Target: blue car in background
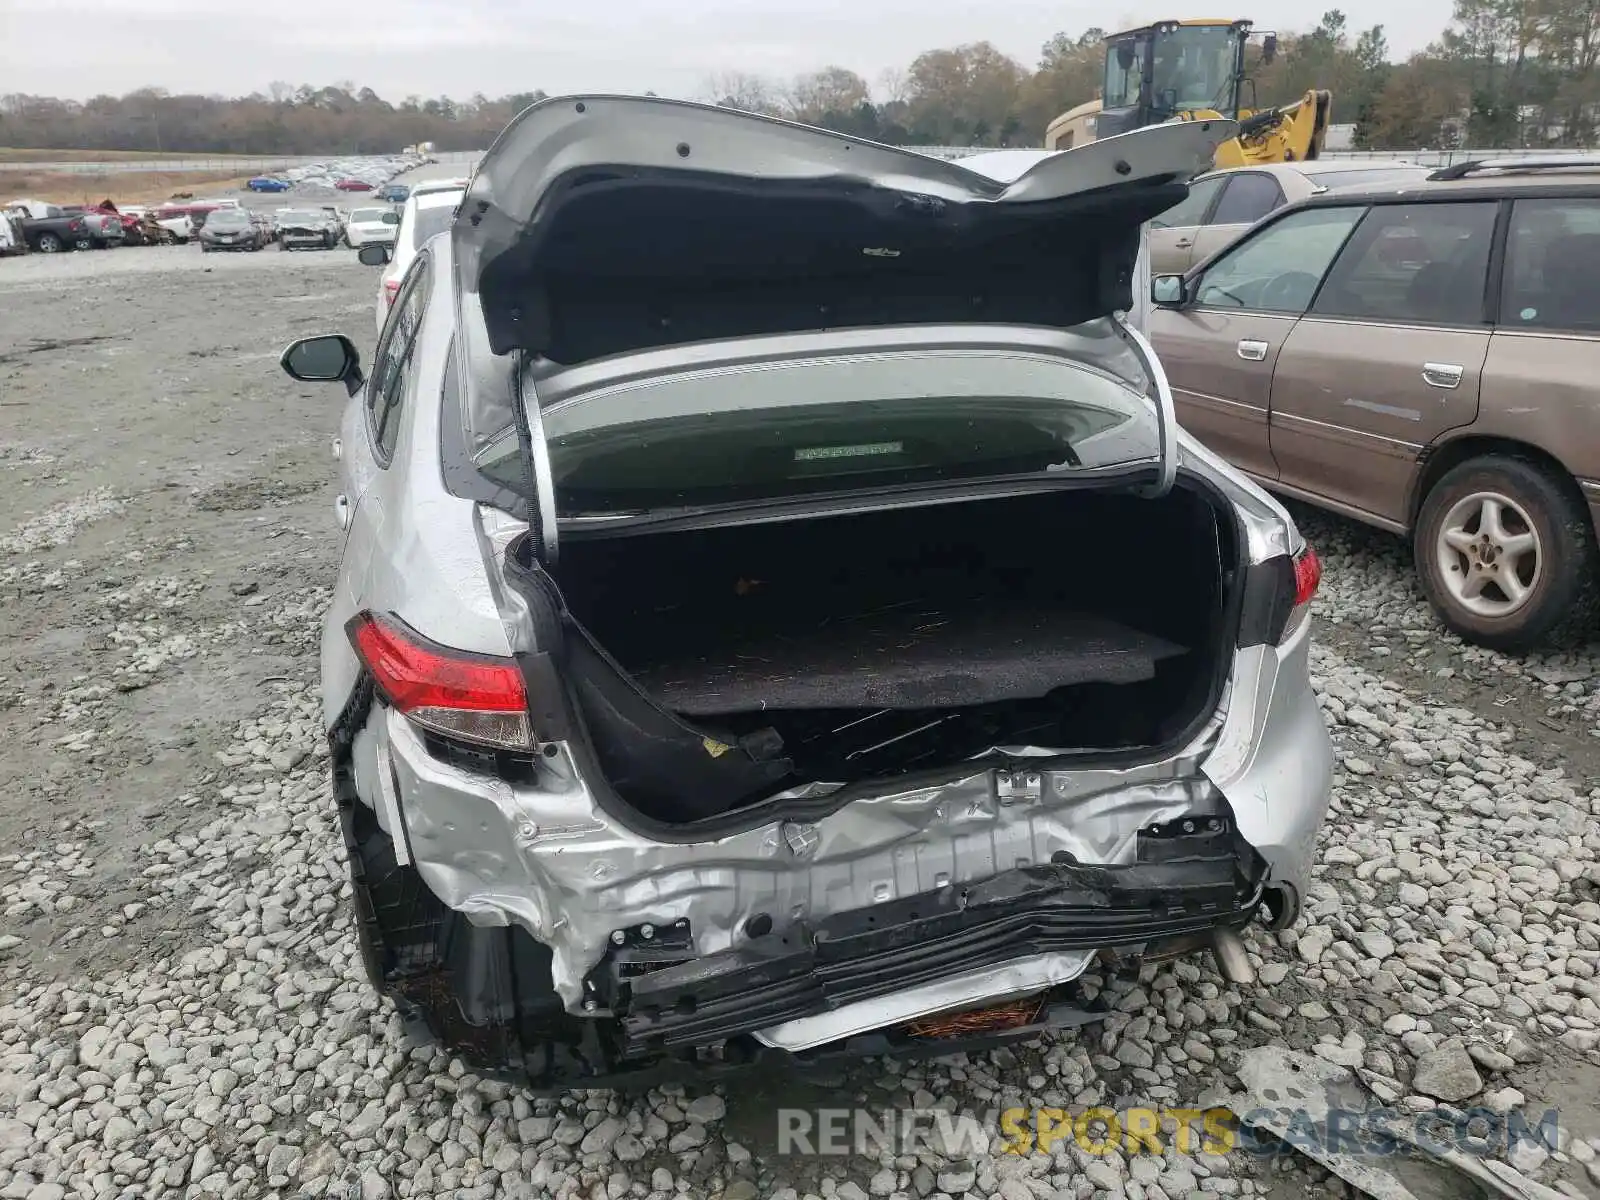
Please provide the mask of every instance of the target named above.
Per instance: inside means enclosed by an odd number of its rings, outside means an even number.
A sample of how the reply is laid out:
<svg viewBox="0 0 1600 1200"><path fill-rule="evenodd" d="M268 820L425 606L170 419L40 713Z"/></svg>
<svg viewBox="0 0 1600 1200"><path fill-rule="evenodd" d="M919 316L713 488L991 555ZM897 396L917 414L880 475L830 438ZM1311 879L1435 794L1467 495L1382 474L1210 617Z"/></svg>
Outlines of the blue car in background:
<svg viewBox="0 0 1600 1200"><path fill-rule="evenodd" d="M283 192L289 190L291 186L289 181L273 177L262 176L253 178L247 181L247 187L251 190L257 192Z"/></svg>
<svg viewBox="0 0 1600 1200"><path fill-rule="evenodd" d="M411 193L408 185L390 183L378 192L378 198L384 201L400 203L406 201Z"/></svg>

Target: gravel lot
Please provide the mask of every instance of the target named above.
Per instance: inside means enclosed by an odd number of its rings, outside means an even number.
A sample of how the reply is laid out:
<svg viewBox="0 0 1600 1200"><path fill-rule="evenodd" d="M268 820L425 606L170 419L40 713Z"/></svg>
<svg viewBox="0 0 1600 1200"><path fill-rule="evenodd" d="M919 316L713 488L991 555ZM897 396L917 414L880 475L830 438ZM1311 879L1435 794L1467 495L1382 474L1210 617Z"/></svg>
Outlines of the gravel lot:
<svg viewBox="0 0 1600 1200"><path fill-rule="evenodd" d="M617 1200L624 1196L999 1196L1004 1200L1340 1194L1294 1157L1275 1167L1227 1157L1095 1158L1062 1141L1053 1153L831 1159L778 1156L776 1107L951 1106L975 1112L1016 1104L1203 1103L1227 1094L1241 1048L1280 1042L1356 1068L1383 1099L1419 1110L1442 1104L1562 1110L1558 1146L1518 1152L1516 1166L1573 1195L1600 1195L1600 648L1521 663L1461 646L1431 620L1394 539L1305 513L1305 527L1327 557L1314 670L1343 762L1309 913L1294 932L1252 936L1262 986L1232 989L1201 958L1101 981L1116 1011L1084 1034L979 1058L890 1066L802 1083L759 1077L709 1092L529 1098L409 1043L360 975L313 694L318 619L332 575L331 439L340 393L287 381L274 359L292 336L338 327L370 350L375 276L348 253L203 256L193 246L0 260L0 744L0 1197L531 1196Z"/></svg>

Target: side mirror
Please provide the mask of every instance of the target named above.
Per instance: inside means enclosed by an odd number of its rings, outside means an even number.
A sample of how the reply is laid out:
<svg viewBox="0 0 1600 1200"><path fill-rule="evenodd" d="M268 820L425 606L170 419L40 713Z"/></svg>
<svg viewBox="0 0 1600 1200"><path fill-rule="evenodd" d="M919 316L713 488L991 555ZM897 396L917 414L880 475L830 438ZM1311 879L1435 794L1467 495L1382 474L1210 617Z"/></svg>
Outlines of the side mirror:
<svg viewBox="0 0 1600 1200"><path fill-rule="evenodd" d="M391 247L384 243L373 242L363 244L358 251L358 259L364 266L382 266L388 264L392 258Z"/></svg>
<svg viewBox="0 0 1600 1200"><path fill-rule="evenodd" d="M1262 63L1272 63L1276 57L1278 48L1278 36L1274 33L1267 33L1263 39L1262 52Z"/></svg>
<svg viewBox="0 0 1600 1200"><path fill-rule="evenodd" d="M349 338L339 334L324 334L301 339L289 345L280 357L280 367L292 378L301 382L343 382L349 395L357 394L364 382L358 351Z"/></svg>
<svg viewBox="0 0 1600 1200"><path fill-rule="evenodd" d="M1151 285L1151 303L1157 307L1170 308L1180 307L1185 299L1184 277L1180 275L1162 275L1154 278Z"/></svg>

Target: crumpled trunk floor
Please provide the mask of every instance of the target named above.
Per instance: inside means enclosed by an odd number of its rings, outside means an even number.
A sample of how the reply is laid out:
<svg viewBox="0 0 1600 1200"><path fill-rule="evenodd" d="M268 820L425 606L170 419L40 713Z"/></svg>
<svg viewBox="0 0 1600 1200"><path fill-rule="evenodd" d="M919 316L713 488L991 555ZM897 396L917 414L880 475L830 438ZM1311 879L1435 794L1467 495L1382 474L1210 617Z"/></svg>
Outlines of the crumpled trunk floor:
<svg viewBox="0 0 1600 1200"><path fill-rule="evenodd" d="M1038 698L1062 687L1094 683L1137 683L1154 678L1157 662L1185 653L1186 647L1123 625L1107 617L1066 611L1035 596L1016 599L990 594L963 600L911 600L848 616L824 617L809 627L724 629L707 638L683 628L651 663L629 664L635 680L662 704L689 717L769 710L856 709L924 709L988 704ZM715 660L694 650L709 643L717 647Z"/></svg>

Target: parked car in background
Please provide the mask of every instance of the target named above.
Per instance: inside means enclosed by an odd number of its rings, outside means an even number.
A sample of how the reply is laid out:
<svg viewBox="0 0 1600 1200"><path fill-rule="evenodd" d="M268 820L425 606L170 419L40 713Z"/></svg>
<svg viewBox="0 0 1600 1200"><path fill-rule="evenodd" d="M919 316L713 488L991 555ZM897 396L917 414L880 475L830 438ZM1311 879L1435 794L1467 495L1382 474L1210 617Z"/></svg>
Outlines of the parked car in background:
<svg viewBox="0 0 1600 1200"><path fill-rule="evenodd" d="M1600 499L1600 158L1459 163L1417 183L1331 191L1286 207L1184 276L1159 276L1152 285L1151 335L1169 375L1183 426L1269 488L1409 537L1422 589L1448 627L1473 642L1512 651L1593 631L1597 587L1595 529Z"/></svg>
<svg viewBox="0 0 1600 1200"><path fill-rule="evenodd" d="M311 208L297 208L281 210L277 217L279 251L305 248L320 249L334 249L338 244L340 233L337 221L324 210Z"/></svg>
<svg viewBox="0 0 1600 1200"><path fill-rule="evenodd" d="M380 331L404 275L421 246L434 236L447 229L468 183L465 177L421 183L414 187L402 208L391 258L380 275L376 303L376 324Z"/></svg>
<svg viewBox="0 0 1600 1200"><path fill-rule="evenodd" d="M138 242L141 238L136 228L130 232L130 226L136 223L120 214L114 206L108 208L103 204L99 206L81 205L63 205L61 211L70 216L92 216L105 219L100 223L101 230L109 233L114 225L119 236L115 238L97 238L93 248L108 248L113 245L124 245ZM90 248L80 245L76 248Z"/></svg>
<svg viewBox="0 0 1600 1200"><path fill-rule="evenodd" d="M29 252L29 246L22 225L22 216L9 210L0 210L0 256L20 256Z"/></svg>
<svg viewBox="0 0 1600 1200"><path fill-rule="evenodd" d="M239 250L258 251L265 246L267 239L259 224L248 211L241 209L218 209L210 214L198 234L202 251L227 250Z"/></svg>
<svg viewBox="0 0 1600 1200"><path fill-rule="evenodd" d="M185 204L169 204L158 206L151 214L156 222L165 229L180 243L186 243L195 236L196 230L190 207Z"/></svg>
<svg viewBox="0 0 1600 1200"><path fill-rule="evenodd" d="M393 203L403 203L409 196L411 188L404 184L390 183L381 189L378 194L380 199Z"/></svg>
<svg viewBox="0 0 1600 1200"><path fill-rule="evenodd" d="M1074 149L1009 182L930 157L723 109L639 98L563 97L528 108L494 144L451 231L415 251L366 376L349 339L324 334L288 346L282 364L295 379L339 381L349 396L340 437L342 563L322 639L322 696L365 968L410 1029L478 1062L556 1087L603 1087L660 1070L939 1050L965 1024L1000 1042L1084 1019L1070 983L1106 950L1161 959L1209 948L1232 986L1253 978L1240 929L1296 921L1328 802L1333 756L1307 667L1317 560L1279 504L1177 428L1154 355L1121 318L1140 224L1175 199L1235 122L1174 122ZM859 248L895 247L919 268L908 288L903 263Z"/></svg>
<svg viewBox="0 0 1600 1200"><path fill-rule="evenodd" d="M395 244L401 214L394 207L357 208L350 212L344 227L344 241L353 249L369 243Z"/></svg>
<svg viewBox="0 0 1600 1200"><path fill-rule="evenodd" d="M154 210L144 206L128 206L121 210L124 221L124 231L127 244L136 245L168 245L176 243L179 239L170 229L157 221ZM130 217L138 224L130 229L127 223Z"/></svg>
<svg viewBox="0 0 1600 1200"><path fill-rule="evenodd" d="M293 185L286 179L267 176L261 176L247 180L247 186L251 191L266 193L279 193L289 190Z"/></svg>
<svg viewBox="0 0 1600 1200"><path fill-rule="evenodd" d="M373 190L373 184L362 179L348 177L339 179L334 185L339 191L356 192L367 192Z"/></svg>
<svg viewBox="0 0 1600 1200"><path fill-rule="evenodd" d="M271 217L267 213L251 210L249 214L251 222L255 225L258 230L264 245L269 244L276 240L277 234L276 226Z"/></svg>
<svg viewBox="0 0 1600 1200"><path fill-rule="evenodd" d="M33 200L17 200L7 205L7 211L18 217L21 233L31 250L43 253L54 253L72 249L86 250L120 245L123 240L122 222L116 215L99 213L73 205L73 212L62 206Z"/></svg>
<svg viewBox="0 0 1600 1200"><path fill-rule="evenodd" d="M196 201L188 203L185 207L192 228L197 235L203 228L212 213L225 209L230 210L236 209L237 205L224 205L211 201Z"/></svg>
<svg viewBox="0 0 1600 1200"><path fill-rule="evenodd" d="M1349 186L1403 185L1424 179L1431 168L1385 160L1352 160L1322 159L1220 170L1203 175L1191 182L1189 196L1180 204L1150 221L1151 268L1155 274L1180 273L1235 240L1257 221L1281 207L1324 191Z"/></svg>

